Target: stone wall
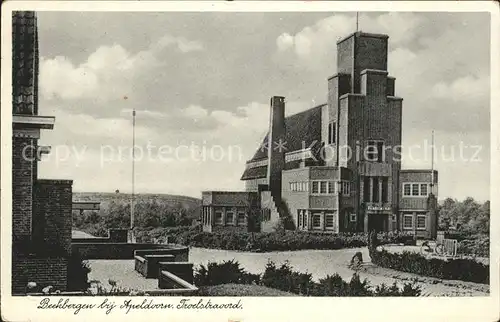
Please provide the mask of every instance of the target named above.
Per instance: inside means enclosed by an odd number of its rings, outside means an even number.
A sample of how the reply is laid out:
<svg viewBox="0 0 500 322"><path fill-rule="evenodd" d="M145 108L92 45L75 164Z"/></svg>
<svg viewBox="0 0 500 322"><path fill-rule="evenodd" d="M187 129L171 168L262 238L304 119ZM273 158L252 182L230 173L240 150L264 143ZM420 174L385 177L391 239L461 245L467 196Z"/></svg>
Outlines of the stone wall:
<svg viewBox="0 0 500 322"><path fill-rule="evenodd" d="M189 247L158 244L120 243L95 243L90 242L86 243L72 243L72 252L79 255L84 259L134 259L134 250L155 249L169 249L169 253L176 256L176 261L188 261L189 253Z"/></svg>

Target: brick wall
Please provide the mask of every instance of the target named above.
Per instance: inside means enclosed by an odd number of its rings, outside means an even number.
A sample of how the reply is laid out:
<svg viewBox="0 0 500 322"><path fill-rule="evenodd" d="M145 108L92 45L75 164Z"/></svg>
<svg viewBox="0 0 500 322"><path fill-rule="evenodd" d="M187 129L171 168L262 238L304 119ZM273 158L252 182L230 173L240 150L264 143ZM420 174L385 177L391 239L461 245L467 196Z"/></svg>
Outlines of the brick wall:
<svg viewBox="0 0 500 322"><path fill-rule="evenodd" d="M20 256L14 256L12 263L13 268L12 273L12 294L23 294L26 290L27 282L35 282L39 286L44 287L49 285L59 290L64 291L67 287L67 270L68 260L65 258L40 258Z"/></svg>
<svg viewBox="0 0 500 322"><path fill-rule="evenodd" d="M46 245L64 250L66 254L71 254L72 218L72 180L37 180L34 189L34 207L33 222L34 230L43 232L38 234L37 238L41 238Z"/></svg>
<svg viewBox="0 0 500 322"><path fill-rule="evenodd" d="M13 161L12 178L13 217L12 228L13 226L13 240L29 240L31 234L33 179L33 167L34 161L31 161L34 156L34 150L29 147L35 140L30 138L18 137L12 137L12 144ZM26 151L25 156L23 158L23 151Z"/></svg>

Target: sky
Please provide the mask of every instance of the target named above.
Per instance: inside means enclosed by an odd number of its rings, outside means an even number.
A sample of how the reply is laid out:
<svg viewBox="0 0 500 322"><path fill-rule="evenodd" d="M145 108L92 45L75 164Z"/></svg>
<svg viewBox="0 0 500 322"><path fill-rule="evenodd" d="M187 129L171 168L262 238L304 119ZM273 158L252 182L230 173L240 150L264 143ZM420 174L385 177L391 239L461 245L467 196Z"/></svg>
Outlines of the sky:
<svg viewBox="0 0 500 322"><path fill-rule="evenodd" d="M328 77L336 73L336 41L355 30L355 13L345 12L293 13L228 13L216 12L194 13L159 13L39 12L38 17L40 56L39 113L57 117L54 131L43 131L40 143L52 146L52 151L40 164L40 177L74 180L73 191L130 192L132 172L132 110L136 109L135 144L135 191L139 193L166 193L200 197L203 190L243 190L244 184L240 179L247 160L257 149L268 128L270 96L286 96L286 113L290 115L326 102ZM489 199L490 157L490 22L488 13L359 13L359 30L366 32L389 34L388 70L390 75L396 77L396 95L403 98L403 168L431 168L430 146L432 129L435 133L435 167L439 172L439 197Z"/></svg>

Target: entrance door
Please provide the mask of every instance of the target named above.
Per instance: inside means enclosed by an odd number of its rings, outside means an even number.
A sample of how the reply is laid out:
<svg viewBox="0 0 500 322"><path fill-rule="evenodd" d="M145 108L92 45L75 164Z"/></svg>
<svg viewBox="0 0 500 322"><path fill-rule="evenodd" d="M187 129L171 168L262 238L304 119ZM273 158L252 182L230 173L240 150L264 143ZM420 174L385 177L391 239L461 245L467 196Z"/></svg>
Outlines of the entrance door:
<svg viewBox="0 0 500 322"><path fill-rule="evenodd" d="M386 214L369 214L368 217L368 225L369 231L375 230L377 232L381 232L388 231L388 215Z"/></svg>

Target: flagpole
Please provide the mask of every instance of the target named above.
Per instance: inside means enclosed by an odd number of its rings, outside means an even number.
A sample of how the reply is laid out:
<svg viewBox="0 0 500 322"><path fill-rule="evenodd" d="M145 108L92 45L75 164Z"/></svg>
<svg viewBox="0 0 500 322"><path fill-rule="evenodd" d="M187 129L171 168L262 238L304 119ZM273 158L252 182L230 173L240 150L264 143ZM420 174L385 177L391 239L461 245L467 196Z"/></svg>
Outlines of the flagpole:
<svg viewBox="0 0 500 322"><path fill-rule="evenodd" d="M134 215L135 183L135 122L136 114L135 107L132 112L133 119L132 148L132 184L131 205L131 213L130 222L131 238L131 242L134 242L133 230L134 226Z"/></svg>
<svg viewBox="0 0 500 322"><path fill-rule="evenodd" d="M360 31L359 30L359 12L356 12L356 32Z"/></svg>
<svg viewBox="0 0 500 322"><path fill-rule="evenodd" d="M434 194L434 179L435 181L434 174L434 149L435 151L434 142L434 130L432 130L431 145L432 150L431 151L431 185L430 183L431 189L431 193Z"/></svg>

